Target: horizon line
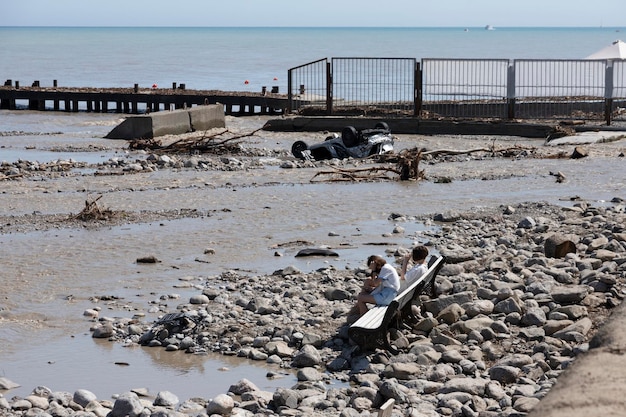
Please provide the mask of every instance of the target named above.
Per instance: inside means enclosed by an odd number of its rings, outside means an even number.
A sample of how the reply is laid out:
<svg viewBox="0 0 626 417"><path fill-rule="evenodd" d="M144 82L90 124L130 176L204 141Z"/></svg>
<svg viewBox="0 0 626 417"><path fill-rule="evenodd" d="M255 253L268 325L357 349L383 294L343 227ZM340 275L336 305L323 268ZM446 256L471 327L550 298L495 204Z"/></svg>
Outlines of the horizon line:
<svg viewBox="0 0 626 417"><path fill-rule="evenodd" d="M224 25L212 26L205 26L185 25L183 26L175 25L80 25L0 25L0 28L241 28L296 29L387 29L470 29L479 29L483 30L487 27L495 29L512 29L525 28L542 29L609 29L626 29L626 26L606 26L602 25L598 26L520 26L496 26L492 25L472 26L371 26L272 26L228 26Z"/></svg>

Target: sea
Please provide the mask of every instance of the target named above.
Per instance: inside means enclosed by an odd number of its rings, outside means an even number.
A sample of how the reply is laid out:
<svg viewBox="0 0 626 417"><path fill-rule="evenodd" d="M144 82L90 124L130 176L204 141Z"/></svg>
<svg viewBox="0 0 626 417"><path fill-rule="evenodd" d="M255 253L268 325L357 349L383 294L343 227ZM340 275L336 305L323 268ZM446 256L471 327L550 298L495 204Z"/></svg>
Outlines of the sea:
<svg viewBox="0 0 626 417"><path fill-rule="evenodd" d="M428 58L575 59L582 59L624 36L625 28L594 27L574 28L455 27L439 28L325 28L293 27L268 28L232 27L225 28L181 27L0 27L0 84L6 80L26 86L38 80L41 86L91 87L167 86L184 84L189 89L236 91L260 91L264 87L286 91L288 69L324 58L347 57ZM122 286L130 276L116 271L115 259L104 256L122 256L151 238L150 229L140 225L128 229L107 230L95 239L85 232L57 232L49 234L0 235L0 284L6 297L0 298L0 376L22 384L19 388L0 393L8 397L25 396L40 383L56 390L91 389L102 400L129 388L168 389L183 398L212 397L245 376L264 389L291 385L296 381L291 374L273 381L264 377L268 371L265 364L226 357L199 357L153 349L131 349L89 337L88 325L76 310L66 309L67 303L60 294L72 294L72 285L80 286L80 293L99 294L115 283ZM66 148L100 140L119 120L121 115L89 113L39 112L23 110L0 110L0 161L73 159L93 163L119 156L103 147L94 152L63 152ZM170 269L142 285L161 285L164 292L178 274ZM499 193L511 200L511 184L502 184L501 190L489 189L493 184L474 184L485 196ZM542 191L525 184L516 184L520 199L537 197ZM0 181L0 211L4 214L15 213ZM351 222L349 227L362 227L361 220L371 227L384 226L384 218L374 217ZM7 318L17 309L33 328L17 327ZM22 294L13 285L36 285L47 294ZM179 222L177 235L197 232L197 223ZM167 248L182 258L190 256L184 251L184 240ZM598 186L591 187L600 199L615 191ZM298 197L298 190L286 189L289 205ZM52 263L40 265L39 251L45 251ZM94 270L82 271L82 266L96 259ZM470 199L472 190L459 188L456 192ZM223 199L234 199L232 192L223 194ZM253 202L255 190L246 190ZM46 212L45 206L28 209Z"/></svg>
<svg viewBox="0 0 626 417"><path fill-rule="evenodd" d="M0 81L13 80L25 86L39 80L42 86L52 86L55 79L59 86L82 87L131 87L138 83L140 87L170 86L175 82L191 89L213 89L229 91L261 91L262 87L278 86L280 91L286 91L288 69L324 58L342 57L431 58L558 59L582 59L624 36L625 28L596 27L574 28L563 27L553 28L493 28L487 31L484 27L420 28L316 28L285 27L271 28L229 27L225 28L177 27L0 27Z"/></svg>

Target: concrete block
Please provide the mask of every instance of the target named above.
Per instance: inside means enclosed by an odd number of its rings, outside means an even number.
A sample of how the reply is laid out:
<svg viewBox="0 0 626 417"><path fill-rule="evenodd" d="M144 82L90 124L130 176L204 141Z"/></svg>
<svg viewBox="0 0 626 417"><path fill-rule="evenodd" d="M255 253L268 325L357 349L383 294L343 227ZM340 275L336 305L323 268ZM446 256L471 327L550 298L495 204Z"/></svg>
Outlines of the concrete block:
<svg viewBox="0 0 626 417"><path fill-rule="evenodd" d="M209 105L196 106L188 109L191 127L192 131L202 131L214 128L221 128L225 127L225 121L224 108L222 104L213 104Z"/></svg>
<svg viewBox="0 0 626 417"><path fill-rule="evenodd" d="M191 131L191 126L187 110L176 110L172 111L166 111L153 113L148 116L152 118L152 131L153 137L156 137L171 134L179 134L186 133Z"/></svg>
<svg viewBox="0 0 626 417"><path fill-rule="evenodd" d="M225 127L225 118L223 105L219 104L203 105L190 108L171 111L165 111L157 112L146 115L131 116L127 118L106 135L106 138L113 139L148 139L165 135L175 135L187 133L193 131L199 131L206 130L217 127Z"/></svg>

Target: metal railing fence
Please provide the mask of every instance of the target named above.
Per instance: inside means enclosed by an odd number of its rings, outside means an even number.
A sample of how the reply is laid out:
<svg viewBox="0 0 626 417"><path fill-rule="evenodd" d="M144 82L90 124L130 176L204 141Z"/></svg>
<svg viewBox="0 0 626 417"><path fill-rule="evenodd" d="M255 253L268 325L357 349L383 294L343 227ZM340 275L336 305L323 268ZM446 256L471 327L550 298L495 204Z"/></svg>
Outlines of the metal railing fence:
<svg viewBox="0 0 626 417"><path fill-rule="evenodd" d="M343 114L387 117L531 119L574 119L611 121L626 119L626 61L609 60L451 59L422 58L421 63L411 58L331 58L313 62L288 70L290 110L305 114Z"/></svg>
<svg viewBox="0 0 626 417"><path fill-rule="evenodd" d="M473 59L422 59L422 109L421 116L426 118L439 117L484 118L507 118L507 95L509 71L509 60Z"/></svg>

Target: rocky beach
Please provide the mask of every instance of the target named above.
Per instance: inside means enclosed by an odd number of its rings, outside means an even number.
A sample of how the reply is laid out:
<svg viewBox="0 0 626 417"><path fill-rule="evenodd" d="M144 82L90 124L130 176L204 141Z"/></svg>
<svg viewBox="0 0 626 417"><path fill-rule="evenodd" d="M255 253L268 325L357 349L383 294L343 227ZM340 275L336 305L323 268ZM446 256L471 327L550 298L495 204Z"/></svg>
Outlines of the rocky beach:
<svg viewBox="0 0 626 417"><path fill-rule="evenodd" d="M424 179L400 182L394 177L349 182L319 181L319 171L361 169L394 163L366 160L305 162L294 159L287 150L296 138L314 142L320 134L261 132L243 140L228 154L181 155L147 151L127 153L127 143L98 140L81 145L80 151L110 146L121 156L94 165L69 159L45 164L29 160L3 164L0 170L4 204L0 217L0 232L7 251L12 238L38 233L98 233L150 224L149 244L122 243L121 251L132 249L132 261L118 267L130 277L147 265L175 265L154 289L147 280L130 290L151 294L138 301L112 287L81 294L81 287L62 289L77 300L72 325L106 343L202 357L213 353L268 365L268 379L295 375L296 383L268 391L246 378L224 387L218 395L196 398L172 388L153 393L142 387L121 390L110 398L99 398L86 386L76 386L74 391L57 391L54 386L33 385L31 395L12 396L11 391L22 384L19 374L3 374L0 380L0 414L8 416L205 416L376 416L384 404L391 416L530 416L578 363L615 341L602 332L602 326L620 317L626 290L626 214L624 140L580 145L585 157L573 159L574 145L548 146L542 141L511 137L397 135L395 149L456 150L429 154L420 161ZM446 263L436 279L436 298L423 295L414 308L420 319L415 325L392 331L392 343L401 353L362 351L348 339L346 318L367 271L363 262L368 253L382 254L393 266L417 243L428 245L432 255L445 257ZM21 327L18 301L20 283L8 292L0 306L0 325ZM212 230L210 238L198 240L191 231L173 241L167 238L168 223L188 220L193 228ZM263 120L241 122L229 117L227 127L236 134L254 130ZM335 256L304 259L295 255L303 248L335 250ZM15 269L31 256L43 262L55 252L34 255L25 250L7 263ZM624 404L593 404L593 397L587 405L607 407L602 415L618 415ZM101 248L85 248L83 264L100 255ZM170 289L184 288L184 296L174 295ZM621 370L606 376L619 381Z"/></svg>

